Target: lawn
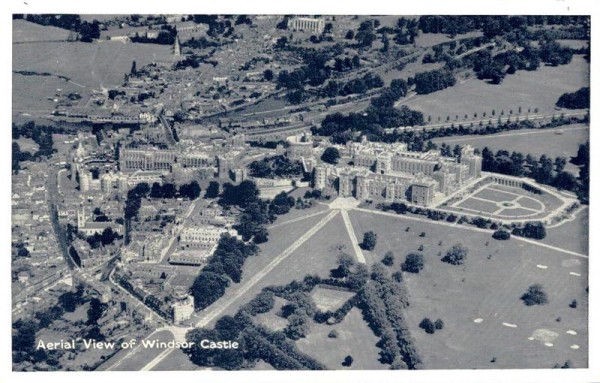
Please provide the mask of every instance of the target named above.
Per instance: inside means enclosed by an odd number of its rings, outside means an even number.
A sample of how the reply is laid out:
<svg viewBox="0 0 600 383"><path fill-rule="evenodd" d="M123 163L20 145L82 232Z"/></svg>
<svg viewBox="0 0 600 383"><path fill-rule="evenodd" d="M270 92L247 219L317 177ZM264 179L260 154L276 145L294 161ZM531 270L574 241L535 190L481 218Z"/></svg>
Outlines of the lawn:
<svg viewBox="0 0 600 383"><path fill-rule="evenodd" d="M272 331L278 331L283 330L288 324L288 320L276 314L280 311L282 306L289 302L282 298L275 296L275 303L273 309L266 313L257 314L254 318L254 322L257 324L262 325Z"/></svg>
<svg viewBox="0 0 600 383"><path fill-rule="evenodd" d="M484 111L489 117L494 108L496 112L496 118L503 109L507 115L511 108L516 113L520 105L525 113L529 109L539 108L539 114L547 114L558 113L554 110L556 101L564 92L573 92L584 86L589 86L589 63L580 55L575 55L570 64L556 67L544 66L534 72L519 71L512 75L508 75L500 85L495 85L473 78L441 91L411 98L401 104L422 112L426 118L431 115L433 123L437 121L438 115L445 122L448 115L453 119L455 115L462 117L466 114L472 117L475 112L481 118Z"/></svg>
<svg viewBox="0 0 600 383"><path fill-rule="evenodd" d="M55 42L20 44L13 46L13 70L18 71L22 70L48 73L65 76L86 87L97 89L119 85L122 83L124 74L129 73L133 61L135 60L138 68L169 56L171 47L163 45L149 44L125 44L114 41L99 41L94 43L68 42Z"/></svg>
<svg viewBox="0 0 600 383"><path fill-rule="evenodd" d="M589 210L587 209L577 214L574 220L566 222L559 226L554 228L547 228L547 236L541 241L547 244L560 247L566 249L584 254L588 254L589 226Z"/></svg>
<svg viewBox="0 0 600 383"><path fill-rule="evenodd" d="M492 240L491 235L457 227L447 227L428 222L409 221L401 217L390 217L360 212L350 212L357 235L368 228L379 235L375 252L381 257L388 249L396 253L397 261L391 268L397 269L407 253L414 251L423 243L424 248L425 268L418 274L404 274L410 296L410 305L406 313L409 326L426 369L457 368L550 368L556 363L564 363L568 358L578 367L587 367L587 260L513 239L506 241ZM541 283L549 298L549 303L542 306L525 306L519 298L529 286L535 283ZM469 255L464 265L456 267L440 261L440 255L458 241L469 249ZM446 323L443 329L430 336L417 326L425 316L433 320L440 318ZM534 332L541 329L555 332L557 336L548 347L538 340ZM575 298L579 304L576 309L569 308L569 304ZM502 323L513 324L518 327L508 327ZM574 331L576 335L569 335L568 330ZM426 237L418 236L425 231Z"/></svg>
<svg viewBox="0 0 600 383"><path fill-rule="evenodd" d="M355 295L353 292L345 291L341 291L336 289L321 287L323 286L316 286L311 293L311 296L315 303L318 309L325 312L328 311L335 311L340 307L348 300Z"/></svg>
<svg viewBox="0 0 600 383"><path fill-rule="evenodd" d="M300 281L308 274L317 274L322 277L329 277L329 271L337 266L337 260L342 251L351 252L351 244L340 214L338 214L321 229L267 275L260 284L269 285L284 285L295 279ZM272 258L274 248L269 247L272 239L274 245L282 236L292 243L300 235L324 217L324 215L318 216L270 230L270 239L260 256L268 255L264 258ZM284 250L277 246L277 253Z"/></svg>
<svg viewBox="0 0 600 383"><path fill-rule="evenodd" d="M234 299L233 303L220 315L234 315L241 306L249 301L265 287L270 286L287 284L293 280L301 280L308 274L319 274L327 277L329 270L336 266L338 252L333 248L335 243L344 241L339 239L332 243L330 239L336 237L344 229L341 216L337 215L318 232L244 293L240 296ZM276 227L269 228L269 241L259 246L261 250L258 255L247 259L243 268L242 281L238 284L232 283L224 295L215 305L223 301L229 301L231 297L236 296L245 283L257 274L262 272L273 259L282 253L304 234L325 217L325 215L318 216ZM348 237L346 245L349 249L350 244ZM310 209L304 212L309 213Z"/></svg>
<svg viewBox="0 0 600 383"><path fill-rule="evenodd" d="M436 138L432 140L436 144L440 145L444 142L452 146L457 144L463 146L468 144L481 150L486 147L495 152L499 150L516 151L525 154L530 154L538 158L544 154L551 158L560 157L565 157L568 161L571 156L576 156L580 144L589 140L589 126L581 124L577 124L559 128L545 129L528 129L483 136L477 135L471 136L449 137ZM571 171L578 175L578 168L570 163L567 163L565 170Z"/></svg>
<svg viewBox="0 0 600 383"><path fill-rule="evenodd" d="M38 41L42 41L46 42L51 41L62 41L67 39L71 32L68 30L51 26L44 26L26 21L21 19L22 20L13 20L13 36L12 38L13 44L17 43L29 43Z"/></svg>
<svg viewBox="0 0 600 383"><path fill-rule="evenodd" d="M54 101L58 89L62 89L62 94L66 94L78 92L83 96L83 88L58 77L54 76L24 75L13 72L12 79L12 84L13 88L12 97L12 102L13 112L22 112L26 113L32 111L37 112L41 110L48 111L48 113L54 109L56 104ZM82 102L80 99L78 105ZM35 89L35 91L30 90Z"/></svg>
<svg viewBox="0 0 600 383"><path fill-rule="evenodd" d="M367 370L386 369L390 366L381 364L378 360L380 350L375 346L379 339L368 326L358 308L352 308L345 318L341 323L333 325L311 323L308 336L297 341L296 344L301 351L326 365L328 369L340 370L345 369ZM353 357L353 364L349 367L345 367L340 364L348 354ZM336 330L338 334L337 338L329 338L328 335L332 330Z"/></svg>

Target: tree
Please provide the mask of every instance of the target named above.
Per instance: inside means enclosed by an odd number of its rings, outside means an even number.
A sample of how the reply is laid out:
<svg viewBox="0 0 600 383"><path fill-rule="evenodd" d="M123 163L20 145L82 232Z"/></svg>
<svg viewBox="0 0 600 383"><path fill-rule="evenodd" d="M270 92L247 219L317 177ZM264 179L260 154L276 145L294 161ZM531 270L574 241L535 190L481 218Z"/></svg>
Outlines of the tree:
<svg viewBox="0 0 600 383"><path fill-rule="evenodd" d="M367 231L369 232L364 233L363 240L361 244L361 247L365 250L372 250L375 248L377 239L377 235L372 231Z"/></svg>
<svg viewBox="0 0 600 383"><path fill-rule="evenodd" d="M444 324L443 320L439 319L437 319L434 323L434 325L436 330L440 330L443 329L444 325Z"/></svg>
<svg viewBox="0 0 600 383"><path fill-rule="evenodd" d="M537 305L542 305L548 302L547 294L543 290L542 286L539 284L534 284L529 287L526 292L522 295L520 299L523 300L524 304L528 306Z"/></svg>
<svg viewBox="0 0 600 383"><path fill-rule="evenodd" d="M422 254L415 253L411 253L406 256L405 261L401 266L402 271L413 273L419 273L423 269L424 265L424 259Z"/></svg>
<svg viewBox="0 0 600 383"><path fill-rule="evenodd" d="M194 298L196 310L200 310L207 307L223 295L230 282L227 278L213 272L208 272L202 271L195 280L192 286L191 291Z"/></svg>
<svg viewBox="0 0 600 383"><path fill-rule="evenodd" d="M193 200L199 197L201 192L201 189L197 181L193 181L188 184L184 184L180 186L179 191L179 195L184 198L189 198L187 199Z"/></svg>
<svg viewBox="0 0 600 383"><path fill-rule="evenodd" d="M342 361L342 366L346 367L350 367L352 365L353 361L353 359L351 355L347 355L344 359L343 363Z"/></svg>
<svg viewBox="0 0 600 383"><path fill-rule="evenodd" d="M38 329L35 320L24 320L26 321L18 320L13 326L17 328L16 334L12 338L12 347L13 351L24 352L29 354L35 350L36 333Z"/></svg>
<svg viewBox="0 0 600 383"><path fill-rule="evenodd" d="M468 253L468 249L463 246L459 243L458 243L448 250L446 254L441 260L444 262L454 265L462 265L466 258Z"/></svg>
<svg viewBox="0 0 600 383"><path fill-rule="evenodd" d="M381 262L385 265L388 266L392 266L394 263L395 257L393 253L394 252L389 251L387 252L386 252Z"/></svg>
<svg viewBox="0 0 600 383"><path fill-rule="evenodd" d="M326 148L321 157L321 160L330 164L337 164L340 157L340 154L338 149L334 147L330 147Z"/></svg>
<svg viewBox="0 0 600 383"><path fill-rule="evenodd" d="M133 60L130 72L131 75L134 76L137 74L137 69L136 62L137 61Z"/></svg>
<svg viewBox="0 0 600 383"><path fill-rule="evenodd" d="M433 322L428 318L425 318L420 322L419 327L422 328L427 333L429 334L433 334L435 331L435 326Z"/></svg>
<svg viewBox="0 0 600 383"><path fill-rule="evenodd" d="M295 201L293 197L289 196L286 192L281 192L274 197L269 206L269 211L273 214L280 215L288 213L291 207L295 206Z"/></svg>
<svg viewBox="0 0 600 383"><path fill-rule="evenodd" d="M538 239L543 239L546 235L546 231L544 225L540 222L533 222L535 223L527 222L524 227L520 228L517 227L513 229L512 234L524 237Z"/></svg>
<svg viewBox="0 0 600 383"><path fill-rule="evenodd" d="M506 230L502 229L498 229L493 233L492 237L497 240L506 240L510 239L510 233Z"/></svg>
<svg viewBox="0 0 600 383"><path fill-rule="evenodd" d="M268 312L274 307L275 301L273 292L268 290L264 290L248 303L245 307L250 315L254 315Z"/></svg>
<svg viewBox="0 0 600 383"><path fill-rule="evenodd" d="M218 182L214 181L210 181L205 193L205 198L217 198L219 195L220 190L220 186Z"/></svg>
<svg viewBox="0 0 600 383"><path fill-rule="evenodd" d="M89 308L87 311L88 320L87 323L95 325L100 318L104 315L104 313L108 307L108 305L103 303L97 298L92 298L90 302Z"/></svg>
<svg viewBox="0 0 600 383"><path fill-rule="evenodd" d="M263 76L266 81L272 81L274 77L274 74L272 70L271 69L267 69L263 72Z"/></svg>

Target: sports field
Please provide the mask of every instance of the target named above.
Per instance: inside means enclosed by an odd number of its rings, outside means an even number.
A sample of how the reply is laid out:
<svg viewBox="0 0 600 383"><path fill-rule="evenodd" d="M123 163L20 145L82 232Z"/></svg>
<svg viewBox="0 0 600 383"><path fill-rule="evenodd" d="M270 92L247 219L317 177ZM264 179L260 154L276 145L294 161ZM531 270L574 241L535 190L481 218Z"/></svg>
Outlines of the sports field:
<svg viewBox="0 0 600 383"><path fill-rule="evenodd" d="M585 86L589 86L589 63L580 55L575 55L569 64L557 67L543 66L536 71L519 71L512 75L506 76L501 85L493 85L475 78L459 83L452 87L426 95L416 96L401 103L411 108L422 112L426 118L431 115L433 123L437 121L438 115L444 122L449 115L453 120L456 114L462 119L466 113L471 119L476 112L481 119L482 113L486 112L488 118L497 119L503 109L507 116L511 108L515 114L521 105L523 113L529 109L533 110L538 107L539 114L561 114L554 109L556 101L564 92L573 92ZM496 116L492 117L492 110L496 111Z"/></svg>
<svg viewBox="0 0 600 383"><path fill-rule="evenodd" d="M379 235L375 252L381 257L389 249L396 254L396 262L391 268L397 269L407 253L414 251L422 244L425 267L419 274L404 274L410 295L410 306L407 310L407 319L419 353L423 358L425 369L456 368L551 368L556 363L563 364L568 358L577 367L587 367L587 259L513 239L506 241L496 241L488 234L457 226L449 227L427 222L419 222L400 217L391 217L355 211L350 213L356 233L371 229ZM519 298L533 283L540 283L548 295L550 303L540 306L525 306ZM441 254L458 241L470 250L464 266L454 266L440 261ZM431 336L417 326L424 317L444 320L444 328ZM577 309L570 308L569 303L574 299L578 301ZM426 237L418 236L425 231Z"/></svg>

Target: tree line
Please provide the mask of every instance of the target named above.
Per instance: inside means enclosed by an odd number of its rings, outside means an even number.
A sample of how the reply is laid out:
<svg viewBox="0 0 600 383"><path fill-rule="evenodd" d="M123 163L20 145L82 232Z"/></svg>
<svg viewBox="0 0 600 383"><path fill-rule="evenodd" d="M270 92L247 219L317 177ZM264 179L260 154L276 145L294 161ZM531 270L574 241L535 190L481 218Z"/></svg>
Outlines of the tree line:
<svg viewBox="0 0 600 383"><path fill-rule="evenodd" d="M73 31L79 33L79 40L83 42L91 42L100 37L100 23L96 20L91 21L93 22L82 21L79 15L71 14L29 14L24 17L27 21L41 25L48 26L52 26ZM23 18L23 15L15 15L15 18Z"/></svg>
<svg viewBox="0 0 600 383"><path fill-rule="evenodd" d="M511 153L505 150L499 150L495 154L486 147L481 151L482 159L482 170L492 172L514 176L531 178L535 179L538 183L552 186L562 190L566 190L576 193L582 203L587 203L588 198L589 178L589 165L584 165L589 163L589 159L585 159L581 160L582 166L577 177L570 172L564 170L567 163L567 158L559 157L553 159L543 154L539 159L529 154L525 155L515 151ZM580 152L585 153L586 144L580 144Z"/></svg>

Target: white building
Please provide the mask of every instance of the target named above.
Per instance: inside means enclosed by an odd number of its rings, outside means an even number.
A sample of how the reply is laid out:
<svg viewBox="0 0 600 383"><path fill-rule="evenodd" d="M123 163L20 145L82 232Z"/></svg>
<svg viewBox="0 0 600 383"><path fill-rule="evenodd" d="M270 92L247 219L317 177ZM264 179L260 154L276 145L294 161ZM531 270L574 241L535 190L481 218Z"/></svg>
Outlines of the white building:
<svg viewBox="0 0 600 383"><path fill-rule="evenodd" d="M194 300L192 296L191 296L181 289L176 289L174 292L174 302L171 307L173 311L173 320L174 324L179 324L184 321L190 319L194 311Z"/></svg>

